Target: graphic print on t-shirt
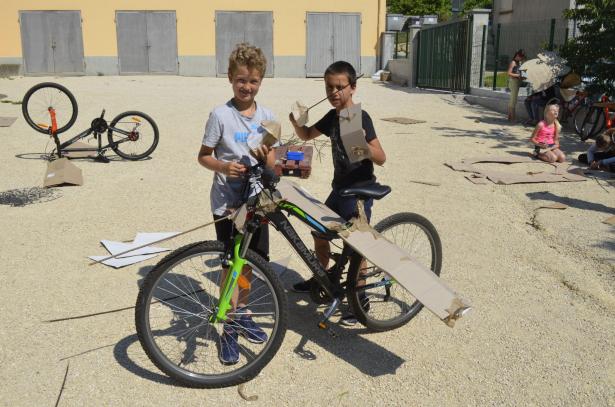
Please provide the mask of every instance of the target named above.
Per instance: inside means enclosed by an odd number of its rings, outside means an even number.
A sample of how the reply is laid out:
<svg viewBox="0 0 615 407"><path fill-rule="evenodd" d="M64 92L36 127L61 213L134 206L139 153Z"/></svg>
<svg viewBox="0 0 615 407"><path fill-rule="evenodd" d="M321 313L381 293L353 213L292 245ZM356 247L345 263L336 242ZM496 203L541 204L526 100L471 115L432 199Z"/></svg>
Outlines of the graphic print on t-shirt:
<svg viewBox="0 0 615 407"><path fill-rule="evenodd" d="M240 143L247 143L249 139L254 137L258 137L259 135L260 126L254 123L250 123L250 132L246 131L236 131L234 134L234 141Z"/></svg>

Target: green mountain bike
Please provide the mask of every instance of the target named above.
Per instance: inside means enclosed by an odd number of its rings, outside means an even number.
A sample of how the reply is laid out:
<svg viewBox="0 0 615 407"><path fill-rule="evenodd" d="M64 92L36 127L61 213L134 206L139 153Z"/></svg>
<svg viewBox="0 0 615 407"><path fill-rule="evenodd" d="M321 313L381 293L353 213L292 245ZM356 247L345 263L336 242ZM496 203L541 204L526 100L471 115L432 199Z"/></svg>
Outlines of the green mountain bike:
<svg viewBox="0 0 615 407"><path fill-rule="evenodd" d="M250 169L244 192L245 204L236 216L245 220L230 245L215 240L193 243L176 250L161 260L147 276L141 286L136 305L136 328L141 345L153 363L168 376L187 386L210 388L235 385L252 379L265 367L281 346L287 326L287 298L279 278L266 260L248 247L253 234L261 224L268 223L280 232L314 274L311 296L315 302L330 304L318 322L319 327L326 328L328 320L345 298L360 322L372 331L384 331L397 328L409 322L424 306L385 272L367 261L346 244L337 245L342 251L331 255L336 264L326 271L295 231L287 216L294 216L321 236L339 242L341 233L317 217L309 214L292 202L276 199L278 177L259 165ZM440 274L442 258L441 242L433 225L422 216L411 213L398 213L378 222L375 229L437 275ZM232 322L241 312L234 308L232 298L237 294L244 299L253 319L267 335L264 341L250 341L250 334ZM218 357L224 327L239 330L239 362L232 364L221 363ZM341 191L344 195L358 197L359 214L364 200L370 198L381 199L392 190L387 186L373 184Z"/></svg>

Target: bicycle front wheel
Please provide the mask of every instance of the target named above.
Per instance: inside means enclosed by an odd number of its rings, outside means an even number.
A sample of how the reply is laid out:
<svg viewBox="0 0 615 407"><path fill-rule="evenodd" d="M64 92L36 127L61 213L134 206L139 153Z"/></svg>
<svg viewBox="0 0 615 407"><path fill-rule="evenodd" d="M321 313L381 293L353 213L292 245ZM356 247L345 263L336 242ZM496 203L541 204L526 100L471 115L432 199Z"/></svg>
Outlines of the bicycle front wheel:
<svg viewBox="0 0 615 407"><path fill-rule="evenodd" d="M150 359L159 369L172 378L190 387L213 388L235 385L249 380L256 376L277 352L285 334L287 321L286 300L281 284L264 259L249 249L246 255L247 265L253 270L247 286L240 281L238 285L239 298L246 302L243 310L228 311L228 322L213 322L210 318L216 311L221 286L225 273L223 268L224 246L221 242L208 241L189 245L174 251L158 263L145 279L137 298L135 319L138 337L143 348ZM237 344L239 355L237 363L229 364L219 359L221 347L230 340ZM264 334L255 341L238 321L245 317L247 311Z"/></svg>
<svg viewBox="0 0 615 407"><path fill-rule="evenodd" d="M76 100L71 92L66 88L60 84L49 82L45 82L36 85L27 91L22 101L22 113L27 123L36 131L47 134L52 127L52 119L55 118L57 130L54 133L59 134L67 130L73 125L76 120L78 112L78 108Z"/></svg>
<svg viewBox="0 0 615 407"><path fill-rule="evenodd" d="M137 111L127 111L116 116L109 125L108 134L108 142L117 155L128 160L137 160L142 159L150 155L156 149L159 139L159 131L157 126L153 119L144 113Z"/></svg>
<svg viewBox="0 0 615 407"><path fill-rule="evenodd" d="M350 263L348 282L348 300L358 320L369 329L376 331L384 331L397 328L407 323L416 316L423 306L413 295L385 272L366 260L362 261L359 256L354 256ZM384 219L374 226L374 229L408 253L416 260L433 271L436 275L440 275L442 260L442 250L439 236L435 228L426 218L414 213L398 213Z"/></svg>

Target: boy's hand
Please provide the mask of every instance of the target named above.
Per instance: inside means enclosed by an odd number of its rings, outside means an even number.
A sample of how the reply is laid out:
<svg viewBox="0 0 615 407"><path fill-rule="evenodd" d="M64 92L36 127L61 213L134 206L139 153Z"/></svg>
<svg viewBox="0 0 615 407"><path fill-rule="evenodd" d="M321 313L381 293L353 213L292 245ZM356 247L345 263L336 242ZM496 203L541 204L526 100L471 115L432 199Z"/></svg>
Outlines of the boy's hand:
<svg viewBox="0 0 615 407"><path fill-rule="evenodd" d="M592 169L599 169L600 167L600 162L596 160L595 160L591 162L590 167Z"/></svg>
<svg viewBox="0 0 615 407"><path fill-rule="evenodd" d="M245 165L235 162L228 162L224 164L223 168L223 172L227 177L238 178L242 176L245 172L246 170Z"/></svg>
<svg viewBox="0 0 615 407"><path fill-rule="evenodd" d="M293 114L294 113L290 113L289 116L289 120L293 126L298 126Z"/></svg>
<svg viewBox="0 0 615 407"><path fill-rule="evenodd" d="M271 150L268 146L264 145L262 145L255 149L251 150L253 154L258 160L262 162L266 162L267 161L267 157L269 153Z"/></svg>

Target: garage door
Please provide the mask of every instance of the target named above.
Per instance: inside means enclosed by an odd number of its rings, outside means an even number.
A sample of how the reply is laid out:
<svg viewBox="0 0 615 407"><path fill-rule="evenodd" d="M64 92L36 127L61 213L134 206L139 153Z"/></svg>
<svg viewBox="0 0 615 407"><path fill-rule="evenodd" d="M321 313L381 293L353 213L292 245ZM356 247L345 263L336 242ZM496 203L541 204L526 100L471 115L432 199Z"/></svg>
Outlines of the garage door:
<svg viewBox="0 0 615 407"><path fill-rule="evenodd" d="M24 73L29 74L83 74L85 70L81 18L79 11L20 11L20 26L24 65Z"/></svg>
<svg viewBox="0 0 615 407"><path fill-rule="evenodd" d="M317 13L307 12L307 39L306 62L306 76L311 77L321 77L328 66L335 61L344 60L352 64L357 72L361 72L360 61L360 32L361 16L357 13Z"/></svg>
<svg viewBox="0 0 615 407"><path fill-rule="evenodd" d="M246 42L261 48L267 59L267 63L266 76L270 77L273 76L274 67L273 60L273 12L244 12L216 11L216 56L217 74L224 77L228 71L228 59L232 51L238 43Z"/></svg>
<svg viewBox="0 0 615 407"><path fill-rule="evenodd" d="M119 68L120 74L140 74L144 73L165 74L178 74L178 68L176 16L174 11L116 11L116 25L118 46Z"/></svg>

